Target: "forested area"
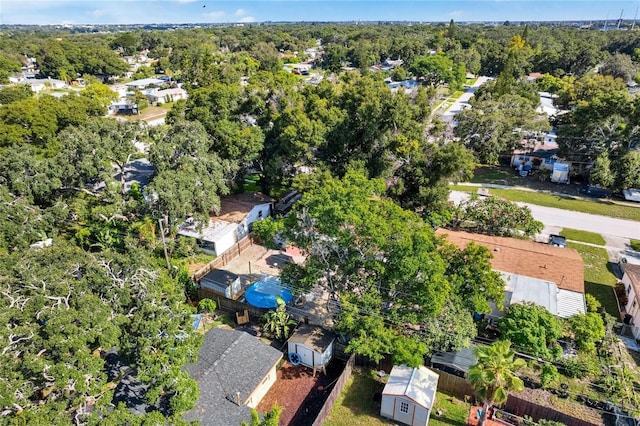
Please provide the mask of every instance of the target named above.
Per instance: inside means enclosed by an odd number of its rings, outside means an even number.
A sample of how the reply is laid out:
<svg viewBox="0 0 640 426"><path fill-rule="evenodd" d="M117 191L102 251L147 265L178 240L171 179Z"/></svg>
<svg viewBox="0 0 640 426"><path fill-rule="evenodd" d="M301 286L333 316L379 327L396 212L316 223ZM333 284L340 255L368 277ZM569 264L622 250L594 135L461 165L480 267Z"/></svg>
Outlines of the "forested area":
<svg viewBox="0 0 640 426"><path fill-rule="evenodd" d="M195 359L200 339L191 329L193 288L180 260L195 250L185 239L176 238L176 227L191 214L203 220L218 209L220 196L240 191L247 172L258 172L262 191L276 198L294 186L305 196L285 223L264 222L264 236L285 228L287 237L311 255L304 267L288 266L282 278L300 292L320 281L330 289L341 312L335 329L350 338L350 350L377 359L391 352L395 361L418 365L428 352L465 347L476 332L471 315L490 311L488 301L502 301L503 281L489 270L489 250L471 245L462 252L435 237L433 228L473 218L477 223L500 212L503 222L479 229L494 235L508 235L515 228L530 236L541 227L528 213L503 200L455 209L448 203L448 183L469 180L477 163L495 163L522 143L523 136L551 129L548 119L536 112L539 89L558 94L558 103L572 111L557 118L561 152L567 157L592 166L591 181L618 189L640 185L640 101L627 92L626 83L638 77L640 33L584 31L559 27L457 25L453 21L447 25L281 25L79 34L48 29L3 30L0 36L0 82L21 69L26 55L37 59L41 76L70 81L83 76L87 85L64 96L35 95L23 86L3 86L0 96L0 323L0 423L113 424L181 423L180 416L197 399L197 386L181 368ZM104 117L115 94L95 77L122 74L129 67L120 57L144 51L154 59L153 73L174 77L188 90L189 99L175 102L163 126L151 127ZM431 113L443 98L463 87L466 73L496 77L477 92L472 108L460 113L454 134ZM145 388L146 414L133 415L126 406L113 404L113 393L123 375L108 373L104 354L115 351ZM300 61L309 47L322 48L315 65L324 78L314 85L282 69L283 61ZM157 168L148 186L126 189L124 176L128 163L144 156ZM411 93L390 90L384 79L400 80L415 76L421 85ZM388 59L402 59L403 65L381 73L369 68ZM533 71L547 74L533 84L522 78ZM160 237L165 237L170 262L166 262ZM31 247L52 237L52 247Z"/></svg>

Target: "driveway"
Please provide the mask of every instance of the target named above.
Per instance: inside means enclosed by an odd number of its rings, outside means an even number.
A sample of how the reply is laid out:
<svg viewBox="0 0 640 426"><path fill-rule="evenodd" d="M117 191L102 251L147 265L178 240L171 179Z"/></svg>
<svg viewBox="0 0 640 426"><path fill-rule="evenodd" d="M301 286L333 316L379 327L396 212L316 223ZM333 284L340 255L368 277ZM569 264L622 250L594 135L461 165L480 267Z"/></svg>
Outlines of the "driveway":
<svg viewBox="0 0 640 426"><path fill-rule="evenodd" d="M490 80L492 78L484 76L482 76L477 78L477 79L473 86L466 88L464 93L460 97L456 99L453 103L448 109L444 111L440 118L444 122L451 123L456 115L466 108L471 108L469 101L474 94L478 87Z"/></svg>
<svg viewBox="0 0 640 426"><path fill-rule="evenodd" d="M547 227L569 228L587 231L597 233L607 237L618 246L624 244L619 239L640 239L640 222L578 212L523 203L516 203L520 205L529 207L534 218L542 222ZM450 196L450 200L457 204L461 201L468 198L470 194L459 191L451 191Z"/></svg>

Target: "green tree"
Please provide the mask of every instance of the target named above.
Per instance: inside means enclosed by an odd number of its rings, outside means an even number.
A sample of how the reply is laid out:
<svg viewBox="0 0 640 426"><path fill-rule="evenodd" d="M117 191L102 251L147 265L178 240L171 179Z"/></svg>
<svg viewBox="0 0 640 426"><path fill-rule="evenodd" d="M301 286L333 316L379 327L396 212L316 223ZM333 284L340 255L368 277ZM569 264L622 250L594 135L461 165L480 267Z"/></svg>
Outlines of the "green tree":
<svg viewBox="0 0 640 426"><path fill-rule="evenodd" d="M473 196L470 200L463 202L456 208L449 226L455 229L472 229L476 232L489 235L508 236L517 236L522 234L532 236L540 232L543 228L543 224L534 219L529 208L525 206L520 206L513 202L496 197L487 197L481 200Z"/></svg>
<svg viewBox="0 0 640 426"><path fill-rule="evenodd" d="M23 84L18 85L7 86L0 89L0 104L4 105L9 104L13 102L19 101L33 97L34 94L29 85Z"/></svg>
<svg viewBox="0 0 640 426"><path fill-rule="evenodd" d="M276 249L280 248L275 240L276 236L283 231L285 227L283 221L269 217L259 221L254 222L252 225L252 229L254 236L261 240L263 244L270 248Z"/></svg>
<svg viewBox="0 0 640 426"><path fill-rule="evenodd" d="M597 157L591 170L589 174L589 182L595 185L600 185L606 188L611 187L614 182L615 177L611 169L611 162L607 153L605 151Z"/></svg>
<svg viewBox="0 0 640 426"><path fill-rule="evenodd" d="M631 82L636 74L640 69L632 60L630 56L622 53L615 53L612 57L603 64L599 69L599 73L603 75L608 75L620 79L626 83Z"/></svg>
<svg viewBox="0 0 640 426"><path fill-rule="evenodd" d="M556 366L550 363L544 363L542 369L540 376L541 384L543 389L547 389L551 384L556 382L560 379L560 375Z"/></svg>
<svg viewBox="0 0 640 426"><path fill-rule="evenodd" d="M250 424L242 421L242 426L279 426L279 421L283 408L277 405L272 406L271 410L265 414L261 421L258 411L252 408L251 415L252 419Z"/></svg>
<svg viewBox="0 0 640 426"><path fill-rule="evenodd" d="M215 312L217 305L215 301L211 299L207 298L203 299L198 302L198 311L201 313L205 313L212 314Z"/></svg>
<svg viewBox="0 0 640 426"><path fill-rule="evenodd" d="M568 319L572 329L577 348L590 352L595 352L595 344L600 341L605 337L605 327L602 317L597 313L590 312L590 313L574 315Z"/></svg>
<svg viewBox="0 0 640 426"><path fill-rule="evenodd" d="M631 188L636 188L640 187L640 150L631 150L617 158L613 165L616 174L615 183L616 188L622 189Z"/></svg>
<svg viewBox="0 0 640 426"><path fill-rule="evenodd" d="M237 167L230 162L221 160L217 154L211 151L212 143L201 123L178 120L164 133L155 134L155 142L149 151L149 159L157 168L156 174L145 191L153 200L152 205L155 210L167 217L171 226L175 225L185 220L188 215L196 215L204 225L208 223L209 214L219 207L219 196L228 192L227 177Z"/></svg>
<svg viewBox="0 0 640 426"><path fill-rule="evenodd" d="M548 121L537 113L533 104L527 99L517 95L506 94L495 100L479 100L473 103L473 108L467 108L457 116L458 125L455 130L456 135L460 137L465 146L475 154L479 162L485 164L492 164L496 163L501 153L510 155L520 144L525 134L545 131L551 129Z"/></svg>
<svg viewBox="0 0 640 426"><path fill-rule="evenodd" d="M444 84L448 84L454 87L461 86L464 81L461 81L459 75L456 71L454 62L443 54L416 58L408 70L427 84L436 87ZM462 77L464 80L464 73Z"/></svg>
<svg viewBox="0 0 640 426"><path fill-rule="evenodd" d="M481 417L478 424L482 426L488 417L489 410L495 405L499 405L507 401L509 391L518 392L524 390L524 384L516 375L517 371L526 365L524 360L515 357L515 352L510 348L511 344L508 340L501 340L490 346L479 346L475 352L478 359L477 364L471 367L469 373L469 380L479 396L484 402Z"/></svg>
<svg viewBox="0 0 640 426"><path fill-rule="evenodd" d="M502 338L512 341L517 348L535 356L546 358L555 358L558 354L557 340L562 336L561 324L557 317L542 307L531 303L518 303L508 307L505 312L505 316L498 321L498 326Z"/></svg>
<svg viewBox="0 0 640 426"><path fill-rule="evenodd" d="M500 308L504 301L504 282L500 274L492 269L490 261L492 256L488 248L471 242L462 250L451 244L445 244L441 250L441 254L446 263L446 276L453 287L453 296L470 314L479 313L492 313L491 302Z"/></svg>

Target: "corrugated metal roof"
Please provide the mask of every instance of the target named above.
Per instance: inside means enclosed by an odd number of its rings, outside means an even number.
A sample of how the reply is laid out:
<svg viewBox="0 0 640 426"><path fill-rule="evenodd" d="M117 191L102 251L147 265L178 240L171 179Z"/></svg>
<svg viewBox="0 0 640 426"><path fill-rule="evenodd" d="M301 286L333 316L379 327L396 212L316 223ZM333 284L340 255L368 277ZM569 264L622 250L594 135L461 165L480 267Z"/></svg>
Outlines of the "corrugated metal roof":
<svg viewBox="0 0 640 426"><path fill-rule="evenodd" d="M585 307L585 299L584 294L576 292L561 289L558 290L557 301L558 309L557 316L564 318L568 318L572 316L586 312Z"/></svg>
<svg viewBox="0 0 640 426"><path fill-rule="evenodd" d="M514 304L518 303L531 302L543 307L555 315L557 315L558 309L558 301L557 297L558 289L556 285L552 282L505 272L500 272L506 284L506 290L511 293L509 304Z"/></svg>
<svg viewBox="0 0 640 426"><path fill-rule="evenodd" d="M383 391L383 395L395 395L406 396L418 404L428 409L432 408L435 399L439 375L433 371L423 366L416 368L411 368L403 365L401 366L394 366L391 372L387 383Z"/></svg>

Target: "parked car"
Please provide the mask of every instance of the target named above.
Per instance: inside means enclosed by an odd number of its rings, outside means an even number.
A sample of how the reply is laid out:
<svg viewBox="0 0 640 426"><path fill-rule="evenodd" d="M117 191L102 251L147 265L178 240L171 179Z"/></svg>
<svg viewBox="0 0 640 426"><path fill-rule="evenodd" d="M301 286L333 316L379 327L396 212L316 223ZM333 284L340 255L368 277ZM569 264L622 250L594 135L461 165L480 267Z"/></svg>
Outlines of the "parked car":
<svg viewBox="0 0 640 426"><path fill-rule="evenodd" d="M558 235L555 235L551 234L549 240L549 244L553 246L565 248L567 247L566 241L566 237Z"/></svg>

